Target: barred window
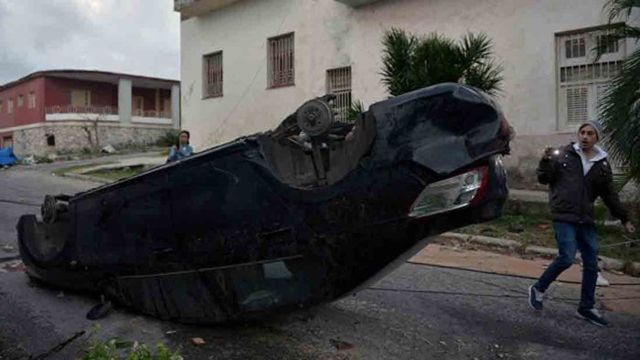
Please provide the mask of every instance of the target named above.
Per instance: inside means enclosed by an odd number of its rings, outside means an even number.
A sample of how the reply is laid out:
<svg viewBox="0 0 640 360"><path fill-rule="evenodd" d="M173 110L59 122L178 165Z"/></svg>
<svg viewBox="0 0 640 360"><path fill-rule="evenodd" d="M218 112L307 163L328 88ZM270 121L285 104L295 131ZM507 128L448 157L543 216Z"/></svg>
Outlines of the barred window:
<svg viewBox="0 0 640 360"><path fill-rule="evenodd" d="M203 82L204 86L203 93L205 98L210 97L219 97L223 96L223 53L221 51L204 56L203 69L204 67L204 76Z"/></svg>
<svg viewBox="0 0 640 360"><path fill-rule="evenodd" d="M351 87L351 67L344 67L340 68L332 69L327 70L327 93L331 93L336 95L335 106L335 110L337 114L336 119L340 121L346 121L347 119L352 100Z"/></svg>
<svg viewBox="0 0 640 360"><path fill-rule="evenodd" d="M268 87L271 88L290 86L294 85L294 77L295 73L294 60L294 33L268 38L268 52L267 56L268 62Z"/></svg>

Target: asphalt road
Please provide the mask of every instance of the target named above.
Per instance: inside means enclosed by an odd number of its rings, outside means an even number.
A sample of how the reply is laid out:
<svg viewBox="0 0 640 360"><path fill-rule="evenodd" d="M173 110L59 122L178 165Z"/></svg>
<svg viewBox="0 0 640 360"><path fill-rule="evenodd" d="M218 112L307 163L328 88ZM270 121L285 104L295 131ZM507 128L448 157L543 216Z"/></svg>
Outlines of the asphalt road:
<svg viewBox="0 0 640 360"><path fill-rule="evenodd" d="M90 340L118 336L124 339L141 341L151 345L161 342L180 349L187 359L519 359L640 359L640 318L623 314L609 314L613 327L598 328L574 317L578 288L558 285L550 289L551 298L542 314L535 313L526 306L525 294L529 281L517 278L411 264L404 264L377 283L357 294L329 304L287 315L278 315L259 323L224 326L190 326L156 320L116 308L108 317L94 322L85 319L85 314L98 300L81 294L70 294L32 284L23 272L0 272L0 359L17 359L46 353L81 331L86 332L58 351L52 352L48 359L72 359L81 354ZM0 171L0 245L15 244L15 224L19 215L25 212L37 212L39 208L18 203L39 204L45 193L71 193L89 188L96 184L50 176L51 166L37 167ZM202 347L191 344L192 337L202 337L206 342ZM0 249L0 257L9 254Z"/></svg>

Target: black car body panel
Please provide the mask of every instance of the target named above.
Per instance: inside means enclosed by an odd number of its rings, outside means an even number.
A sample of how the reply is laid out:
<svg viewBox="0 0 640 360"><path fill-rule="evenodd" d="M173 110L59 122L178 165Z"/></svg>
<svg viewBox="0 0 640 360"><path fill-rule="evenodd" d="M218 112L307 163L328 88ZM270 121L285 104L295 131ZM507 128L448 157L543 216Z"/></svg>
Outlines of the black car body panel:
<svg viewBox="0 0 640 360"><path fill-rule="evenodd" d="M350 292L417 249L424 240L448 230L499 216L507 195L506 178L499 156L509 151L509 136L500 110L489 97L472 88L456 84L445 84L422 89L374 104L355 121L354 137L313 140L313 154L291 138L298 131L291 115L276 130L245 137L115 183L64 198L66 206L45 223L33 215L22 215L18 225L20 250L29 275L56 286L105 294L119 303L146 314L182 322L211 323L248 319L273 311L281 311L330 301ZM485 169L484 186L469 205L429 216L410 216L410 208L427 185L478 167Z"/></svg>

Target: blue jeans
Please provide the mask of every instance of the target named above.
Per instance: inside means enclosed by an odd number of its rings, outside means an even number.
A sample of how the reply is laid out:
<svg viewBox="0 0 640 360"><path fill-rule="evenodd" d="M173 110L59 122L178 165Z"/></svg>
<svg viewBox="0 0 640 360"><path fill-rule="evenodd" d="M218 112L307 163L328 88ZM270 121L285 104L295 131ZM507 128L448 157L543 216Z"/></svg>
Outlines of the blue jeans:
<svg viewBox="0 0 640 360"><path fill-rule="evenodd" d="M581 300L579 305L579 309L592 309L595 304L595 292L598 270L597 258L599 246L594 226L592 225L585 225L563 222L554 222L553 225L559 254L534 285L538 290L544 292L549 286L560 274L574 263L577 248L581 252L583 263L583 273L581 291Z"/></svg>

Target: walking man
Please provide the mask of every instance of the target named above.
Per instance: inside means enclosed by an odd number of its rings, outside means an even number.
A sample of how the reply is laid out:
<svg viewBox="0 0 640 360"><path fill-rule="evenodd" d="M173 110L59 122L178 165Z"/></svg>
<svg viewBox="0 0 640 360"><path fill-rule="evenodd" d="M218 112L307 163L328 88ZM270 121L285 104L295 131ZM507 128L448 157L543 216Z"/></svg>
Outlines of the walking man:
<svg viewBox="0 0 640 360"><path fill-rule="evenodd" d="M593 217L593 203L599 195L613 216L621 220L626 231L630 233L635 232L635 227L628 219L627 211L623 207L613 186L611 167L607 159L607 153L596 144L602 134L601 126L598 122L590 121L580 125L578 132L578 141L558 149L547 148L537 170L538 179L540 183L549 185L549 199L556 240L559 254L538 280L529 289L529 305L536 310L543 310L543 294L550 285L560 274L574 263L577 248L581 252L583 263L583 273L580 303L576 314L596 325L605 327L608 323L595 307L595 291L598 274L598 252L599 246L596 235Z"/></svg>

